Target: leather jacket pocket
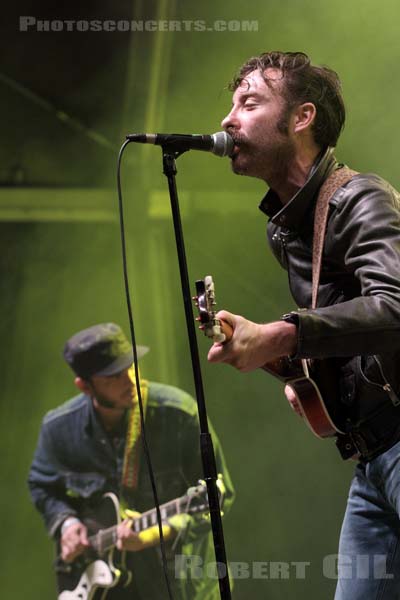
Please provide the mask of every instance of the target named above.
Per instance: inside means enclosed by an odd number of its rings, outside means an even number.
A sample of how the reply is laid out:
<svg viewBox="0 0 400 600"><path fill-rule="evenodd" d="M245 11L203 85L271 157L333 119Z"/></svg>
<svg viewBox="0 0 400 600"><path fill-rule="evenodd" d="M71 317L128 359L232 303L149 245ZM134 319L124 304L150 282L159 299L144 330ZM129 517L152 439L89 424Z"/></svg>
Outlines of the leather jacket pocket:
<svg viewBox="0 0 400 600"><path fill-rule="evenodd" d="M365 383L369 385L375 387L382 388L383 382L381 373L378 364L376 355L369 355L365 356L357 356L357 368L360 376Z"/></svg>

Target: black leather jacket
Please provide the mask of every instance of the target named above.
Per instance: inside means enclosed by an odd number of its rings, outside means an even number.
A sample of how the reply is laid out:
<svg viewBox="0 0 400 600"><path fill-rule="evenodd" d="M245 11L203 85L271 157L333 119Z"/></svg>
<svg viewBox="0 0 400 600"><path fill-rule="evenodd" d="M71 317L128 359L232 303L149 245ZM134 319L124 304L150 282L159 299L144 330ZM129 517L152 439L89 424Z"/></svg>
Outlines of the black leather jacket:
<svg viewBox="0 0 400 600"><path fill-rule="evenodd" d="M329 214L323 256L317 308L311 311L311 289L313 221L315 204L320 187L329 174L339 166L333 154L333 149L329 148L316 162L306 183L283 208L276 194L271 189L261 202L260 208L269 218L267 229L268 240L273 252L282 266L288 273L290 289L298 308L307 309L296 312L298 322L298 339L297 356L303 358L330 358L338 363L341 393L339 400L354 424L358 424L382 405L400 403L400 195L386 181L373 174L359 174L337 191L330 200Z"/></svg>

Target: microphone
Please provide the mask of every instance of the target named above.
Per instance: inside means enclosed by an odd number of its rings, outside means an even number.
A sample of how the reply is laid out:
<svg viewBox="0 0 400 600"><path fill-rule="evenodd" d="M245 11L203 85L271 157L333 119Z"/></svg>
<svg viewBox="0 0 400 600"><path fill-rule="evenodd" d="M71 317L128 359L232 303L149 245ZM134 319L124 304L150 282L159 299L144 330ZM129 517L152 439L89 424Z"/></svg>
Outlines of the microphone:
<svg viewBox="0 0 400 600"><path fill-rule="evenodd" d="M196 150L210 151L218 156L230 156L234 147L234 142L231 136L225 132L218 132L211 135L187 134L163 134L159 133L155 134L129 134L125 137L132 142L141 143L149 143L162 146L177 152L182 152L193 149Z"/></svg>

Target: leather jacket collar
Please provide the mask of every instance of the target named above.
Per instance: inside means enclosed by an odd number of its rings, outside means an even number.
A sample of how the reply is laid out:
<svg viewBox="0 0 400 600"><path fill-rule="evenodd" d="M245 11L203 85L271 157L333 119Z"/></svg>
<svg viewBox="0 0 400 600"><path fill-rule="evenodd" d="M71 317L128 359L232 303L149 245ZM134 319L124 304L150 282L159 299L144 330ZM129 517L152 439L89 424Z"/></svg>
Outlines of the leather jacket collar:
<svg viewBox="0 0 400 600"><path fill-rule="evenodd" d="M274 190L270 189L264 197L259 206L260 210L266 214L273 223L289 229L299 229L303 220L310 214L310 209L313 205L318 191L323 182L338 165L333 153L335 148L328 147L317 159L311 170L307 180L286 205L282 207L282 203Z"/></svg>

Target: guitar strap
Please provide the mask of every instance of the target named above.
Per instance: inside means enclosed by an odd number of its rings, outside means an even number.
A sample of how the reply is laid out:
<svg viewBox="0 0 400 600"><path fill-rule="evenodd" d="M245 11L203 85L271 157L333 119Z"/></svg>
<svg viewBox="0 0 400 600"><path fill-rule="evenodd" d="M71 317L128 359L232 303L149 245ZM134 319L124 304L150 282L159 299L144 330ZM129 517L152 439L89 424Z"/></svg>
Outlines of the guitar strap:
<svg viewBox="0 0 400 600"><path fill-rule="evenodd" d="M125 448L122 474L121 487L131 491L137 488L138 479L141 431L142 429L141 425L140 410L138 402L136 402L130 411L128 419L128 424L126 436ZM141 384L140 388L143 407L144 416L146 416L147 401L148 395L148 381L141 379Z"/></svg>
<svg viewBox="0 0 400 600"><path fill-rule="evenodd" d="M311 308L315 309L317 305L318 290L320 279L323 249L329 209L329 202L337 190L350 180L354 176L359 173L345 166L336 170L330 174L321 187L317 200L314 218L313 241L312 268L312 304Z"/></svg>

